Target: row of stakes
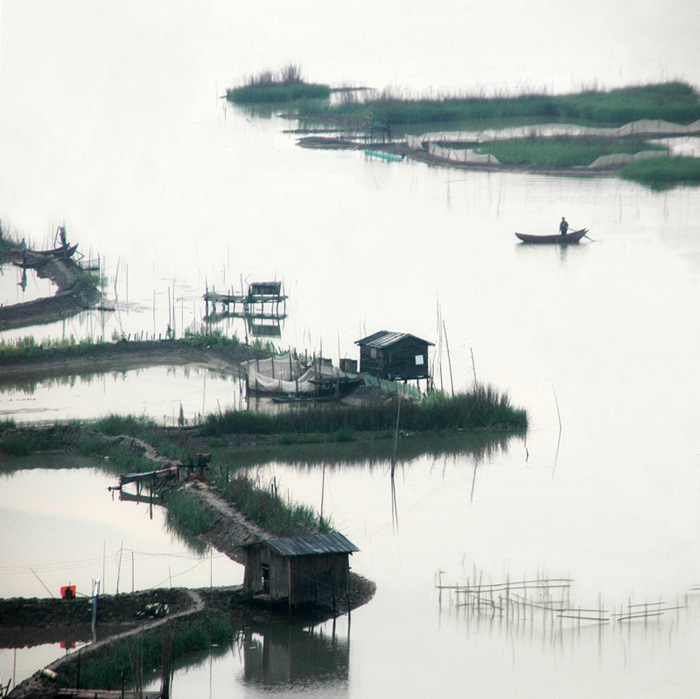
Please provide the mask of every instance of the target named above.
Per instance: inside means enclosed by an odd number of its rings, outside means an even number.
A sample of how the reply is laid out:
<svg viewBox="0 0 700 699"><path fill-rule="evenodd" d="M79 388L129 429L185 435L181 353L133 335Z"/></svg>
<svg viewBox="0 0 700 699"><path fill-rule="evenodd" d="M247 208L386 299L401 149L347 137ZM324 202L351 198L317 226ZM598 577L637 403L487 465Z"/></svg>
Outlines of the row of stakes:
<svg viewBox="0 0 700 699"><path fill-rule="evenodd" d="M438 575L439 582L437 586L441 599L443 591L448 592L456 607L462 607L474 613L505 618L506 622L527 621L529 610L533 619L537 611L542 612L545 623L548 615L554 620L568 619L580 623L585 621L603 625L613 620L619 623L658 618L669 612L688 608L688 604L668 605L662 601L620 604L619 610L609 611L603 607L602 600L597 608L587 608L572 606L570 598L572 580L568 578L538 578L484 584L476 575L472 584L468 578L466 585L442 585L442 571ZM695 586L689 592L700 592L700 586Z"/></svg>

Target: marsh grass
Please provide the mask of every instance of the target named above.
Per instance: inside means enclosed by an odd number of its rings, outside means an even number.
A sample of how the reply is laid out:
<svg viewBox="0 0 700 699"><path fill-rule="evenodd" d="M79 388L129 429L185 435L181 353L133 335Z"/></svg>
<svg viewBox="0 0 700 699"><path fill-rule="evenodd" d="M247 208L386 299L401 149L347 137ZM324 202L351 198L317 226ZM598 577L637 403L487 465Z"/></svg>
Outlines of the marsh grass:
<svg viewBox="0 0 700 699"><path fill-rule="evenodd" d="M314 408L288 411L275 414L266 414L247 411L229 411L216 415L209 415L202 426L205 435L216 436L227 434L299 434L338 435L344 442L357 432L379 432L392 430L395 423L398 398L383 403L358 406L349 406L321 404ZM443 430L466 430L504 428L519 430L527 428L527 418L524 410L511 407L508 397L489 386L480 386L473 392L450 397L440 392L433 392L421 401L403 400L401 412L401 429L423 432Z"/></svg>
<svg viewBox="0 0 700 699"><path fill-rule="evenodd" d="M503 164L516 165L530 165L546 167L560 167L587 166L602 155L626 153L632 154L645 150L657 150L664 153L668 149L662 145L648 142L641 138L612 139L608 138L563 136L565 137L512 139L481 144L478 150L483 153L491 153Z"/></svg>
<svg viewBox="0 0 700 699"><path fill-rule="evenodd" d="M247 518L256 523L268 532L280 536L294 536L320 532L325 534L333 530L328 519L319 517L313 509L307 506L285 502L279 494L275 485L271 484L269 488L265 488L247 477L239 475L230 478L227 471L214 476L214 481L227 498L239 508Z"/></svg>
<svg viewBox="0 0 700 699"><path fill-rule="evenodd" d="M659 190L678 184L700 185L700 159L687 157L669 157L664 158L650 158L632 162L624 166L619 173L622 178L638 182Z"/></svg>
<svg viewBox="0 0 700 699"><path fill-rule="evenodd" d="M620 88L608 91L590 90L564 95L550 95L544 92L505 96L501 95L489 97L482 94L449 95L424 98L407 96L388 90L362 101L348 101L327 107L325 114L333 117L342 116L384 121L394 125L417 123L451 122L493 119L506 120L523 118L552 121L575 121L581 123L619 126L638 119L661 119L677 123L690 123L700 118L700 96L694 87L681 81ZM323 108L319 105L315 113L319 116Z"/></svg>
<svg viewBox="0 0 700 699"><path fill-rule="evenodd" d="M227 101L237 104L275 103L314 99L327 99L330 95L330 86L324 84L308 83L303 80L301 68L294 64L288 64L276 72L265 70L248 78L243 85L227 89L226 94Z"/></svg>
<svg viewBox="0 0 700 699"><path fill-rule="evenodd" d="M79 340L74 336L64 339L49 339L37 340L33 335L6 342L0 342L0 359L9 361L25 358L41 356L52 356L56 354L78 355L94 351L97 348L111 348L115 346L115 342L98 340L88 337ZM205 348L237 348L241 346L241 341L237 336L227 337L220 331L216 331L209 334L187 333L183 338L169 341L169 346L173 347L179 344L190 347ZM261 343L253 349L269 351L272 343Z"/></svg>
<svg viewBox="0 0 700 699"><path fill-rule="evenodd" d="M213 521L210 515L199 501L190 494L179 489L169 494L167 500L168 523L178 530L182 530L194 536L198 536L205 533L213 527Z"/></svg>
<svg viewBox="0 0 700 699"><path fill-rule="evenodd" d="M34 337L29 336L12 341L0 343L0 359L12 359L32 357L53 353L79 354L93 348L97 344L107 344L105 343L96 343L92 338L88 337L78 341L72 334L69 338L61 340L50 340L46 339L38 342Z"/></svg>
<svg viewBox="0 0 700 699"><path fill-rule="evenodd" d="M24 456L28 455L34 451L36 446L34 442L27 435L20 433L13 433L7 434L3 431L0 435L0 452L4 453L11 456Z"/></svg>
<svg viewBox="0 0 700 699"><path fill-rule="evenodd" d="M80 682L82 688L109 689L121 689L122 679L127 687L133 684L138 678L135 672L137 665L148 671L163 666L163 631L157 631L138 635L130 639L112 644L105 650L97 654L87 655L81 659ZM199 614L188 622L180 625L173 631L170 659L175 662L191 654L209 649L215 646L228 644L234 640L234 628L224 618ZM65 686L75 686L77 676L62 678Z"/></svg>
<svg viewBox="0 0 700 699"><path fill-rule="evenodd" d="M84 456L100 456L104 458L103 468L110 472L140 472L153 470L153 462L143 457L121 444L116 443L98 434L84 436L78 439L74 446L77 452Z"/></svg>

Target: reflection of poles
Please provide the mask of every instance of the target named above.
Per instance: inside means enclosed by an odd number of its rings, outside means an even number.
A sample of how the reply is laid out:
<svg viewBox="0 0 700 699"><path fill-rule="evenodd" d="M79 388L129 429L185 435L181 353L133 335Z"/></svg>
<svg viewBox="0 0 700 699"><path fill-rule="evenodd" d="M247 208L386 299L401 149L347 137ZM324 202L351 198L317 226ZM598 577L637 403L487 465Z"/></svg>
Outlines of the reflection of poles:
<svg viewBox="0 0 700 699"><path fill-rule="evenodd" d="M552 473L552 480L554 477L554 473L556 469L561 438L562 429L562 425L561 418L557 396L554 384L552 385L557 411L559 425L559 429L557 445L555 456L554 465Z"/></svg>
<svg viewBox="0 0 700 699"><path fill-rule="evenodd" d="M478 465L475 457L474 464L473 477L471 490L470 495L470 502L473 502L473 498L475 489L476 478L477 468Z"/></svg>
<svg viewBox="0 0 700 699"><path fill-rule="evenodd" d="M319 527L323 519L324 496L325 490L325 474L326 466L325 462L326 448L327 435L324 435L324 449L323 453L322 476L322 482L321 503L320 512Z"/></svg>
<svg viewBox="0 0 700 699"><path fill-rule="evenodd" d="M396 419L395 434L393 454L391 464L391 473L392 477L394 476L396 460L397 445L399 426L400 415L401 399L401 394L398 393L397 417Z"/></svg>
<svg viewBox="0 0 700 699"><path fill-rule="evenodd" d="M392 528L394 531L398 529L398 511L394 473L392 472L390 479L391 483L391 489L392 511Z"/></svg>
<svg viewBox="0 0 700 699"><path fill-rule="evenodd" d="M400 418L401 394L398 394L397 416L396 421L393 456L391 462L391 488L392 510L392 527L398 527L398 514L396 498L395 479L395 471L397 447Z"/></svg>

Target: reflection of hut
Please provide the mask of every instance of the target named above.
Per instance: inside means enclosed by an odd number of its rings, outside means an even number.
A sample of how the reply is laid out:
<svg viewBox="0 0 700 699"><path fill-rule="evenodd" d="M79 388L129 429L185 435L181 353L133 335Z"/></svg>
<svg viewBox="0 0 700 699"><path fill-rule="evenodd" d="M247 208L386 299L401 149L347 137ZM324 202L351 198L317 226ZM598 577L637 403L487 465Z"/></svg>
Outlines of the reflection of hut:
<svg viewBox="0 0 700 699"><path fill-rule="evenodd" d="M272 538L245 546L246 556L244 587L249 594L261 595L270 600L287 600L290 606L308 602L334 602L339 598L343 598L348 595L349 555L360 550L340 533L332 533L283 538Z"/></svg>
<svg viewBox="0 0 700 699"><path fill-rule="evenodd" d="M360 371L384 379L392 379L415 380L423 378L430 379L428 360L428 347L434 344L410 334L385 331L380 331L355 342L360 346Z"/></svg>
<svg viewBox="0 0 700 699"><path fill-rule="evenodd" d="M349 672L349 639L336 634L334 626L331 635L324 633L323 626L317 629L290 624L271 624L262 631L245 631L243 649L246 682L260 684L267 687L291 685L320 686L320 682L326 684L332 679L336 681L347 681Z"/></svg>

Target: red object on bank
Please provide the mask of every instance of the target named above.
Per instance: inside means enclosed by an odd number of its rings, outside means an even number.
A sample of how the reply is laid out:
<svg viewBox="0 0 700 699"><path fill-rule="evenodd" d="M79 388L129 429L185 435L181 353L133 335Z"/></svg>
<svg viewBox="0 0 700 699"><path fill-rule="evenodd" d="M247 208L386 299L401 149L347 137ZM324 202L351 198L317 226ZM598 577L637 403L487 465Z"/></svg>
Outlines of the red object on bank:
<svg viewBox="0 0 700 699"><path fill-rule="evenodd" d="M68 586L62 586L60 589L62 599L72 599L76 597L76 585L70 585Z"/></svg>

